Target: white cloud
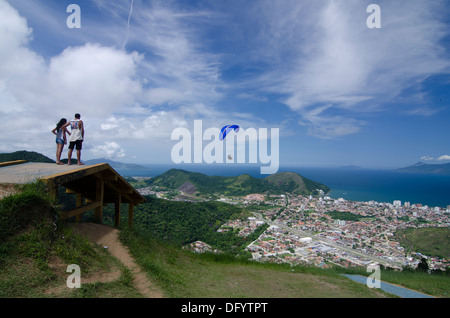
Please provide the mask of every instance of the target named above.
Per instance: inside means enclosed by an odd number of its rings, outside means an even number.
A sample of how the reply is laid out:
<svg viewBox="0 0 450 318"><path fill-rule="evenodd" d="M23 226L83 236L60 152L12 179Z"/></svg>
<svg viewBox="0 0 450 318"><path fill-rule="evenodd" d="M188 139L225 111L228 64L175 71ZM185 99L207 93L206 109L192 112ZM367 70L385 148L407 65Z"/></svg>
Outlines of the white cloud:
<svg viewBox="0 0 450 318"><path fill-rule="evenodd" d="M427 155L423 156L419 159L427 161L432 160L434 160L434 158L430 156Z"/></svg>
<svg viewBox="0 0 450 318"><path fill-rule="evenodd" d="M104 140L145 140L151 142L166 140L170 141L170 132L181 125L188 125L187 119L208 117L218 113L209 107L199 107L200 102L214 102L219 95L214 91L218 81L217 66L210 57L199 52L192 32L181 23L183 19L196 17L184 17L166 9L159 9L154 12L141 11L132 17L138 29L130 30L130 41L141 42L151 48L156 59L148 58L136 52L129 52L97 43L91 43L65 48L61 53L45 59L31 49L32 31L27 22L7 1L0 0L0 91L0 114L5 122L0 127L0 151L10 151L17 147L33 150L37 149L48 154L54 152L53 136L49 133L60 118L71 119L76 112L81 113L86 129L86 149L96 155L104 152L112 156L121 156L126 153L118 143L103 144ZM16 142L20 135L26 135L26 142ZM118 34L118 29L113 24L109 33ZM161 109L165 105L174 105L166 110L154 110L153 106Z"/></svg>
<svg viewBox="0 0 450 318"><path fill-rule="evenodd" d="M143 57L136 53L129 54L112 48L104 47L98 44L87 44L81 47L68 48L59 55L51 59L48 70L47 85L42 92L44 96L49 96L50 103L60 105L70 112L78 112L93 116L103 116L121 110L125 106L134 104L144 88L136 77L136 69Z"/></svg>
<svg viewBox="0 0 450 318"><path fill-rule="evenodd" d="M95 157L99 158L116 159L125 157L125 150L116 142L107 141L104 144L95 146L89 150L94 154Z"/></svg>
<svg viewBox="0 0 450 318"><path fill-rule="evenodd" d="M437 160L442 161L446 160L450 160L450 155L443 155L438 158L437 159Z"/></svg>
<svg viewBox="0 0 450 318"><path fill-rule="evenodd" d="M312 1L273 3L260 1L263 13L261 25L266 25L259 49L268 55L277 57L272 74L264 74L260 83L268 90L285 95L284 103L301 116L304 122L310 122L311 126L310 132L324 138L354 133L362 128L361 114L382 109L385 104L389 104L405 90L419 84L429 76L450 71L450 62L440 41L448 32L448 27L440 21L446 17L438 10L443 1L394 1L382 1L380 5L382 9L382 29L369 29L366 25L366 11L367 3L353 0L320 2ZM422 105L413 105L414 109L410 113L429 116L437 112ZM322 109L325 104L326 109L314 116L310 115L317 110ZM343 129L337 129L338 122L342 121Z"/></svg>

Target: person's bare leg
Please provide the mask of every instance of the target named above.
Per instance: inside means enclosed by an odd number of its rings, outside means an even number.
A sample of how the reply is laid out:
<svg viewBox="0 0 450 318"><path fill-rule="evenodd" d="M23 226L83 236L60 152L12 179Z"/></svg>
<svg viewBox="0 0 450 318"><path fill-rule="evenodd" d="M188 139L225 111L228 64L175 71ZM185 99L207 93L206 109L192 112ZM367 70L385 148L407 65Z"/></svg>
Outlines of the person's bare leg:
<svg viewBox="0 0 450 318"><path fill-rule="evenodd" d="M77 150L77 157L78 165L83 165L85 164L81 162L81 150Z"/></svg>
<svg viewBox="0 0 450 318"><path fill-rule="evenodd" d="M63 163L61 161L61 156L64 146L63 144L58 144L57 147L56 158L56 162L58 165L62 165Z"/></svg>
<svg viewBox="0 0 450 318"><path fill-rule="evenodd" d="M56 163L59 164L60 162L60 154L61 156L60 144L57 144L56 149Z"/></svg>
<svg viewBox="0 0 450 318"><path fill-rule="evenodd" d="M70 149L68 151L68 165L71 165L71 162L72 152L74 150Z"/></svg>

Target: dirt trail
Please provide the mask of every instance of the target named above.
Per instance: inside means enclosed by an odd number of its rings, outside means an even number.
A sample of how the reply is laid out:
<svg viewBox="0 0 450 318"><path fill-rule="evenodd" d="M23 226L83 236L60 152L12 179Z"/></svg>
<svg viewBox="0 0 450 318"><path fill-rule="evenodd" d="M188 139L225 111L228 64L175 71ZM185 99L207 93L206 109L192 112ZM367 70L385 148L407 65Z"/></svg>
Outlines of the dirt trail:
<svg viewBox="0 0 450 318"><path fill-rule="evenodd" d="M150 298L163 298L164 296L162 292L151 282L150 282L145 273L141 271L140 267L138 266L126 247L121 244L118 238L118 230L109 226L92 223L80 223L74 225L74 228L77 233L84 235L91 241L103 247L107 247L108 251L115 257L119 259L134 275L134 283L137 290L144 296Z"/></svg>

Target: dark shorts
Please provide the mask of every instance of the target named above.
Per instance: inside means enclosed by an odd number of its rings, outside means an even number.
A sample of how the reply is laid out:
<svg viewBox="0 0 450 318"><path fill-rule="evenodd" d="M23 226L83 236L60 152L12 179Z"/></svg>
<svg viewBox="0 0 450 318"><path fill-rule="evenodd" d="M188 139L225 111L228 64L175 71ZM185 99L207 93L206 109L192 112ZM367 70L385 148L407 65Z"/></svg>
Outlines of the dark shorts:
<svg viewBox="0 0 450 318"><path fill-rule="evenodd" d="M69 149L73 149L72 150L76 147L76 150L81 150L82 148L82 144L83 140L78 140L74 141L71 141L69 145Z"/></svg>

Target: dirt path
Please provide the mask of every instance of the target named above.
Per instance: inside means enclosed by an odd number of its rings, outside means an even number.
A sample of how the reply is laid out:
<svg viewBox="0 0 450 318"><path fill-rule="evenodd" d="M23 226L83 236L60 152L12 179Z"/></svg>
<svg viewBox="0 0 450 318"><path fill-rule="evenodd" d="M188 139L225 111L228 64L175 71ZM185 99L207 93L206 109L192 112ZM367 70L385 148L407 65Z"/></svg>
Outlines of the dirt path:
<svg viewBox="0 0 450 318"><path fill-rule="evenodd" d="M134 275L134 283L137 290L144 296L150 298L163 298L164 296L162 292L151 282L150 282L145 273L141 271L140 267L136 263L134 259L129 252L120 242L118 238L118 230L109 226L92 223L80 223L74 225L74 228L79 234L86 235L89 240L101 246L106 247L110 253L121 261Z"/></svg>

